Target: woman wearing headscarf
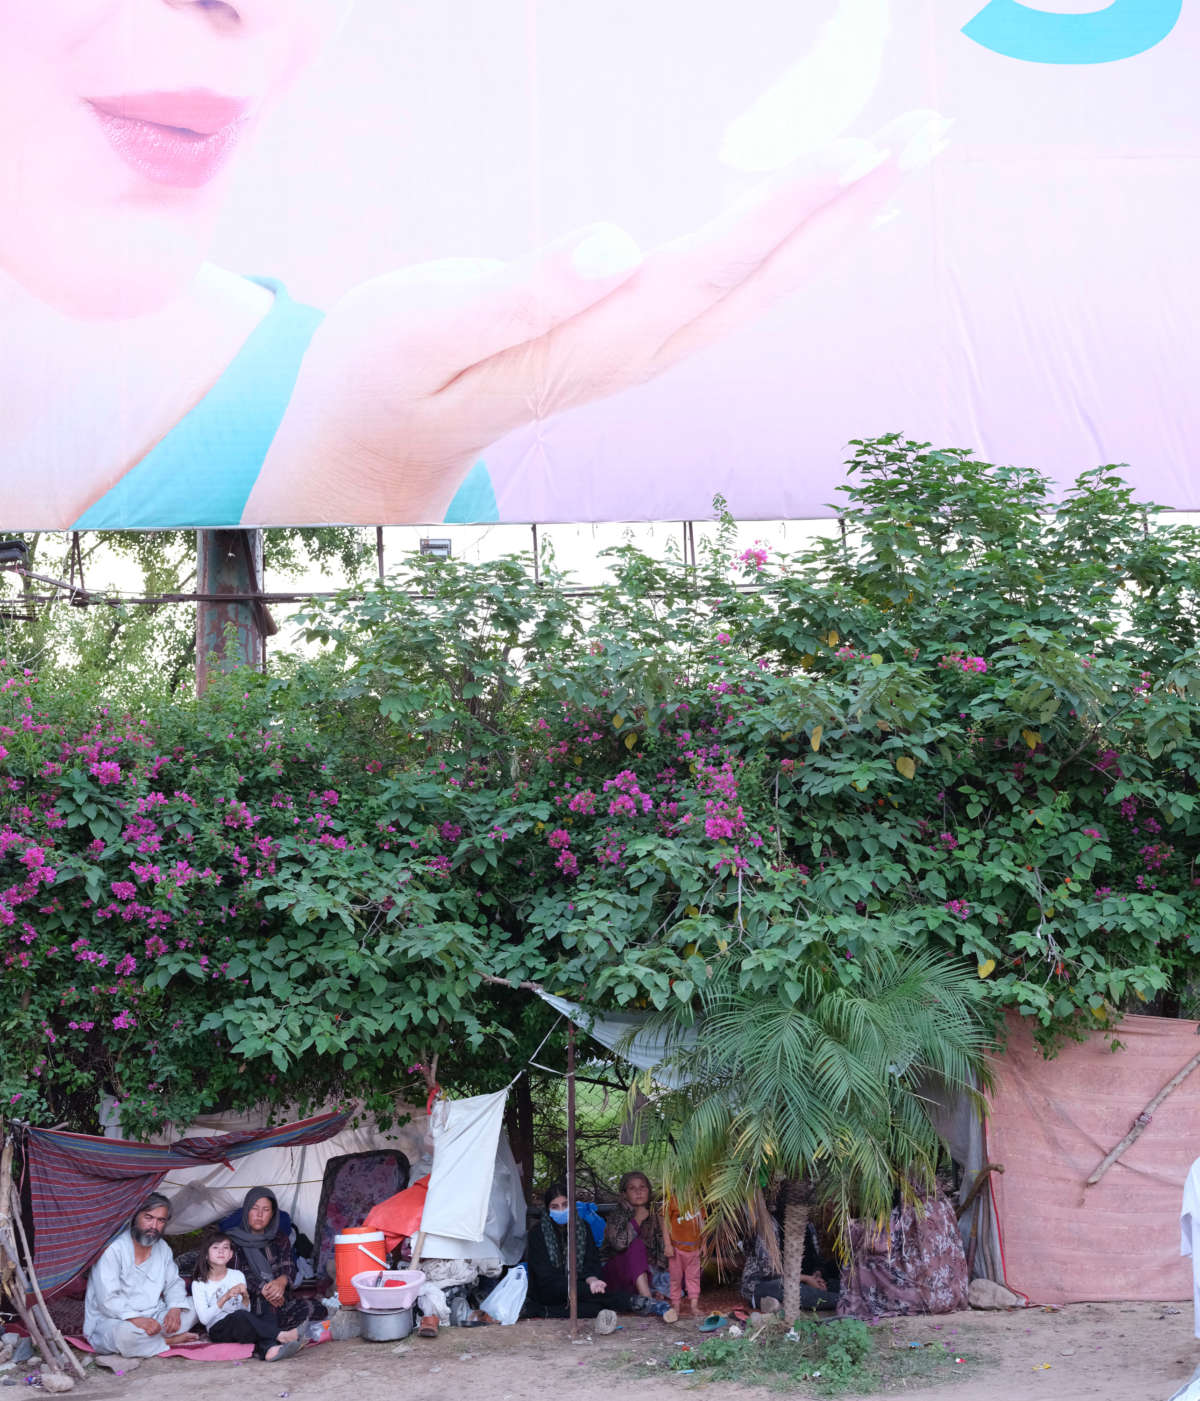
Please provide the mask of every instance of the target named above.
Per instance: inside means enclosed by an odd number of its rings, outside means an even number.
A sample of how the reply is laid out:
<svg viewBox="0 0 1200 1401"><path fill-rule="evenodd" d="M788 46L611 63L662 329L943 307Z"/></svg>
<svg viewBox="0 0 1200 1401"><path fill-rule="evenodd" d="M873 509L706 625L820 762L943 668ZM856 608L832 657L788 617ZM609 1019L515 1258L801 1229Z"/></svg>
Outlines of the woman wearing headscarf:
<svg viewBox="0 0 1200 1401"><path fill-rule="evenodd" d="M620 1198L607 1220L603 1247L605 1280L612 1289L640 1296L645 1302L643 1309L654 1312L665 1312L669 1306L664 1303L660 1309L653 1297L654 1292L664 1293L669 1290L669 1277L660 1214L654 1207L652 1186L647 1176L638 1170L623 1174L619 1184Z"/></svg>
<svg viewBox="0 0 1200 1401"><path fill-rule="evenodd" d="M540 1221L529 1235L527 1249L528 1288L525 1309L526 1316L538 1318L569 1318L568 1247L568 1199L565 1185L560 1182L551 1185L544 1194L544 1211ZM609 1288L604 1279L600 1254L589 1224L578 1214L574 1223L577 1269L577 1317L597 1319L597 1332L608 1333L615 1329L617 1312L644 1312L644 1302L640 1297Z"/></svg>
<svg viewBox="0 0 1200 1401"><path fill-rule="evenodd" d="M259 1315L273 1314L279 1329L289 1329L326 1317L326 1310L319 1300L298 1298L292 1293L296 1264L289 1235L281 1227L277 1200L269 1189L258 1187L247 1192L243 1202L240 1222L229 1229L228 1234L235 1246L235 1265L245 1275L250 1297L251 1311Z"/></svg>

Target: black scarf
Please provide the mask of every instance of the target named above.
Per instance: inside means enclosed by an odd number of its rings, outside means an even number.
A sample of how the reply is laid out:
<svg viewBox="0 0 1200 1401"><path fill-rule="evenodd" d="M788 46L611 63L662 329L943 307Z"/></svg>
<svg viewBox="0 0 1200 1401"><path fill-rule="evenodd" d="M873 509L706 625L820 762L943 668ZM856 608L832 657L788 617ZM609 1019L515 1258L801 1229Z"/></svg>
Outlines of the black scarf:
<svg viewBox="0 0 1200 1401"><path fill-rule="evenodd" d="M553 1267L567 1272L567 1250L566 1225L557 1227L546 1210L541 1217L541 1228L549 1259ZM586 1253L590 1228L584 1220L577 1215L575 1220L576 1234L576 1253L577 1267L581 1268Z"/></svg>

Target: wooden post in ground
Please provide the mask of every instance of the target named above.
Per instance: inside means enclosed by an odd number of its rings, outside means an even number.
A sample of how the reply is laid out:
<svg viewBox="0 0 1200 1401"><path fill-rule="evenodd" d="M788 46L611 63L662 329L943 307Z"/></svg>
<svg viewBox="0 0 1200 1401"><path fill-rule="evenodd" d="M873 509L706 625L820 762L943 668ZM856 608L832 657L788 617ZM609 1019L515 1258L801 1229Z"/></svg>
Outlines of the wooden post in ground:
<svg viewBox="0 0 1200 1401"><path fill-rule="evenodd" d="M0 1294L7 1294L38 1352L50 1369L72 1374L79 1379L85 1378L84 1369L52 1318L38 1282L22 1219L20 1198L12 1179L12 1140L6 1137L0 1159ZM14 1227L22 1245L19 1251Z"/></svg>
<svg viewBox="0 0 1200 1401"><path fill-rule="evenodd" d="M570 1021L568 1028L567 1078L567 1145L566 1178L568 1206L567 1240L568 1258L568 1287L570 1334L575 1339L578 1331L578 1278L575 1156L576 1138L575 1073L575 1025Z"/></svg>

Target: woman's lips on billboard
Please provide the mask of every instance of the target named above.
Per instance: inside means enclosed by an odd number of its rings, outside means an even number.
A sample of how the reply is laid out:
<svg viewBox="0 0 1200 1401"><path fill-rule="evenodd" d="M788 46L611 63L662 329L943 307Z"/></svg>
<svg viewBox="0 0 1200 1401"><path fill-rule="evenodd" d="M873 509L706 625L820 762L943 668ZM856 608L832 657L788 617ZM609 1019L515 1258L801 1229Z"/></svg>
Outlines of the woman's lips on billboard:
<svg viewBox="0 0 1200 1401"><path fill-rule="evenodd" d="M218 174L233 151L246 124L250 102L202 91L169 93L150 93L91 98L87 100L115 152L135 171L154 183L181 188L200 188L208 183Z"/></svg>

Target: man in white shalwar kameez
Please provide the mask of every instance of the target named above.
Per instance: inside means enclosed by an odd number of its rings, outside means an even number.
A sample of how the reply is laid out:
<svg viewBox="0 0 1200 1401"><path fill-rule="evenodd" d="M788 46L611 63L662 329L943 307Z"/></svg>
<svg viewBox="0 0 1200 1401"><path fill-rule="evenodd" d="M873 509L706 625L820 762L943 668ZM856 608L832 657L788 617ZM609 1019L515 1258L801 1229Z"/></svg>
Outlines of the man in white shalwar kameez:
<svg viewBox="0 0 1200 1401"><path fill-rule="evenodd" d="M169 1201L155 1192L142 1203L128 1227L110 1243L91 1270L85 1301L84 1335L96 1352L137 1358L153 1356L173 1346L195 1341L195 1335L186 1331L196 1318L186 1289L176 1267L172 1251L162 1238L170 1213Z"/></svg>

